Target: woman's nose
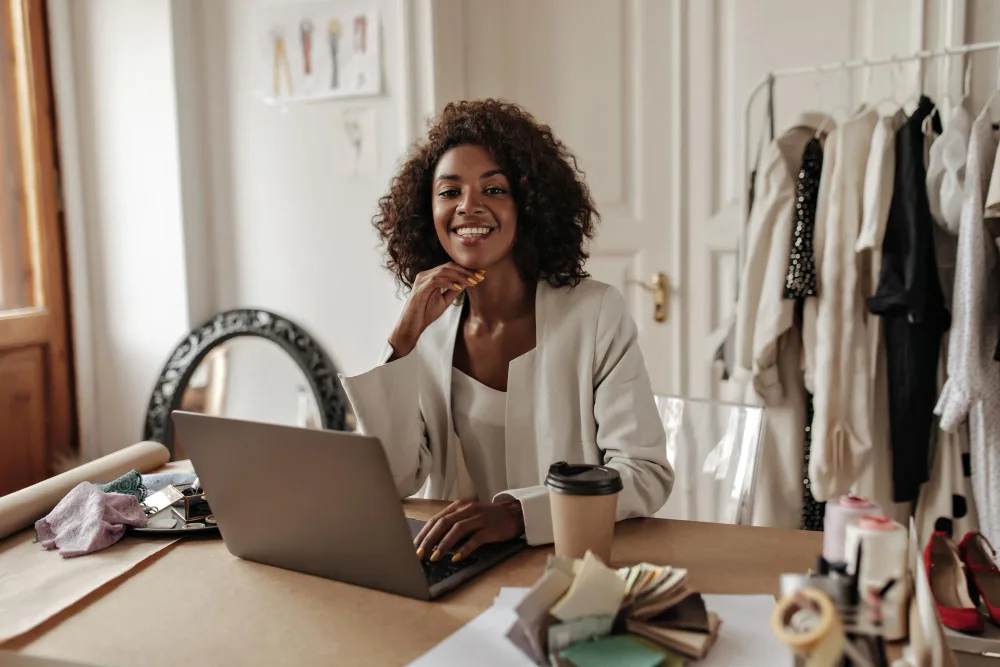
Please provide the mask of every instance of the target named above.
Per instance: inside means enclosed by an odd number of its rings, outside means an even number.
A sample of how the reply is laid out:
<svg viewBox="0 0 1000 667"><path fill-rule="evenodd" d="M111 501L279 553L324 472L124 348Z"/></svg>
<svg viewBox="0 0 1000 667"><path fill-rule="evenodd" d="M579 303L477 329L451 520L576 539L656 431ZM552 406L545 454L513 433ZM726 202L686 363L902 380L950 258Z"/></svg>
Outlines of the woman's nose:
<svg viewBox="0 0 1000 667"><path fill-rule="evenodd" d="M458 213L462 214L469 213L477 213L482 212L482 206L478 196L474 189L470 188L462 195L459 202Z"/></svg>

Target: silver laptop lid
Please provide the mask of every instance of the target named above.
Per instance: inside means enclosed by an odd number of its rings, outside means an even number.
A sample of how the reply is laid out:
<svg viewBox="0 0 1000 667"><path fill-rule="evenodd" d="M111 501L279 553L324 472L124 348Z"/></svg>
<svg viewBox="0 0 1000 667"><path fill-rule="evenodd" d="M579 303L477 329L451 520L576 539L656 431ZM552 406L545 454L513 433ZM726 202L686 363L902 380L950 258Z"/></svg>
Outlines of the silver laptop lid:
<svg viewBox="0 0 1000 667"><path fill-rule="evenodd" d="M420 599L429 599L429 590L391 474L384 450L376 438L335 431L314 430L176 411L172 414L177 436L192 459L229 552L241 558Z"/></svg>

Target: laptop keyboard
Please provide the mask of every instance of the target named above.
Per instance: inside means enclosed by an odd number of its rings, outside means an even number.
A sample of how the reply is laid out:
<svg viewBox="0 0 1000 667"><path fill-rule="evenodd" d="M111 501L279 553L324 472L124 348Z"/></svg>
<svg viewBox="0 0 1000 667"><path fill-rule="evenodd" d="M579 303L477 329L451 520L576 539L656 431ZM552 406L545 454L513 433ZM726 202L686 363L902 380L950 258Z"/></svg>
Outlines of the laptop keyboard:
<svg viewBox="0 0 1000 667"><path fill-rule="evenodd" d="M479 562L479 558L474 555L470 555L453 564L450 559L451 554L447 554L440 560L436 562L431 562L425 559L421 561L429 585L434 585L464 569Z"/></svg>

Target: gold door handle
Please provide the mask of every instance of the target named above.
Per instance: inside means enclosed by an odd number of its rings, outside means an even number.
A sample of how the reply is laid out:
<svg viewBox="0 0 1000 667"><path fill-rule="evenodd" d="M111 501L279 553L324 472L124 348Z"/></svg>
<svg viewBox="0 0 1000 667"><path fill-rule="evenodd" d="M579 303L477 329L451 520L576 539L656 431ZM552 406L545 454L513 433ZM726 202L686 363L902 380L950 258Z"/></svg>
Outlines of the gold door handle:
<svg viewBox="0 0 1000 667"><path fill-rule="evenodd" d="M637 280L627 280L626 284L638 286L653 295L653 319L657 322L666 322L668 311L669 287L669 280L666 274L662 272L657 272L653 277L650 283Z"/></svg>

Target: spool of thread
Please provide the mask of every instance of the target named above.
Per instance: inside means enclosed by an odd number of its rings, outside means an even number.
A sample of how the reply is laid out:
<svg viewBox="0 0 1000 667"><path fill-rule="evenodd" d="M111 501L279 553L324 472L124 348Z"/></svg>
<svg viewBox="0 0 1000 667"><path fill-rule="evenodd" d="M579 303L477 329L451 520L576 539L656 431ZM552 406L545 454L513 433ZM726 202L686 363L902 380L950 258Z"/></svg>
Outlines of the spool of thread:
<svg viewBox="0 0 1000 667"><path fill-rule="evenodd" d="M827 501L825 509L823 548L823 556L829 563L842 563L846 561L845 554L846 527L855 523L863 516L880 516L884 513L879 505L865 498L852 495L846 495Z"/></svg>
<svg viewBox="0 0 1000 667"><path fill-rule="evenodd" d="M907 573L908 533L901 524L883 516L864 516L855 523L847 527L845 543L848 574L854 574L858 568L857 561L858 545L861 545L862 560L858 577L859 586L864 590L872 588L882 588L889 580L904 581Z"/></svg>
<svg viewBox="0 0 1000 667"><path fill-rule="evenodd" d="M823 592L814 588L806 588L780 599L772 613L771 621L772 629L779 640L793 650L797 655L807 658L809 667L834 667L841 664L846 641L842 622L830 598Z"/></svg>

